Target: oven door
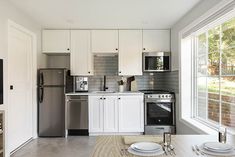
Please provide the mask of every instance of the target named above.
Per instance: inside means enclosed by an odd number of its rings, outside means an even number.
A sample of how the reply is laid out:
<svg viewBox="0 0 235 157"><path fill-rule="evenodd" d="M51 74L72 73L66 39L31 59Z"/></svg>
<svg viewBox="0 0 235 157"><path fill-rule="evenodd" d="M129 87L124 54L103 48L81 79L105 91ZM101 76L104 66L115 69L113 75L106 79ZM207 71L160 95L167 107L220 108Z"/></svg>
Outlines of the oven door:
<svg viewBox="0 0 235 157"><path fill-rule="evenodd" d="M146 102L145 105L145 125L174 125L174 112L173 103L169 102Z"/></svg>
<svg viewBox="0 0 235 157"><path fill-rule="evenodd" d="M146 72L157 72L170 71L170 53L168 52L156 52L154 53L144 53L143 60L143 65L144 69L142 69Z"/></svg>

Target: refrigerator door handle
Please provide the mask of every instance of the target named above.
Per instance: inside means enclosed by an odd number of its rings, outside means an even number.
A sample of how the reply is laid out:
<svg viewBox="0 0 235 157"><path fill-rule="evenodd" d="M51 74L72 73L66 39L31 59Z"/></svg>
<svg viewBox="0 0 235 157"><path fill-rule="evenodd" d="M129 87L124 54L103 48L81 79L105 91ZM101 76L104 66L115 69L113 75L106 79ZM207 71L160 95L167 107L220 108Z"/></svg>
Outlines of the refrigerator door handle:
<svg viewBox="0 0 235 157"><path fill-rule="evenodd" d="M43 86L44 84L44 78L43 73L40 73L40 85Z"/></svg>
<svg viewBox="0 0 235 157"><path fill-rule="evenodd" d="M43 87L40 87L39 90L39 103L42 103L43 101L44 94L44 90Z"/></svg>

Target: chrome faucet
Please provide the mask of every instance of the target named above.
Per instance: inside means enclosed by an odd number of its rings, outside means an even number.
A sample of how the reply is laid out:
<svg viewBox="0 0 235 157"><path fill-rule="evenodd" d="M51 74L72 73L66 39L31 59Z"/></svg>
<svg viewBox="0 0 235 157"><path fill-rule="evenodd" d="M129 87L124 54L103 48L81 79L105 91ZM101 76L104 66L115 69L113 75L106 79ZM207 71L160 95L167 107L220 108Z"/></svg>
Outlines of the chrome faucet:
<svg viewBox="0 0 235 157"><path fill-rule="evenodd" d="M104 75L103 86L103 91L107 91L105 90L109 88L107 87L106 86L106 75Z"/></svg>

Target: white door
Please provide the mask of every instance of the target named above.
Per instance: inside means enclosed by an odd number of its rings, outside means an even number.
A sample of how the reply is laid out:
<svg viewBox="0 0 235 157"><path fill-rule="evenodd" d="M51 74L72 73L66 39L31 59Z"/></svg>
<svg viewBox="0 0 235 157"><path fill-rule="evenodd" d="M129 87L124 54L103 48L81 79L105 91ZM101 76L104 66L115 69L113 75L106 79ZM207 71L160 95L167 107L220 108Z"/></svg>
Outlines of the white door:
<svg viewBox="0 0 235 157"><path fill-rule="evenodd" d="M142 75L142 30L120 30L119 33L119 75Z"/></svg>
<svg viewBox="0 0 235 157"><path fill-rule="evenodd" d="M70 52L70 30L43 30L42 39L42 51L46 53L66 53Z"/></svg>
<svg viewBox="0 0 235 157"><path fill-rule="evenodd" d="M102 96L89 96L89 132L103 132L103 113L104 115L103 110L103 100Z"/></svg>
<svg viewBox="0 0 235 157"><path fill-rule="evenodd" d="M118 132L118 109L117 100L117 96L104 96L104 132Z"/></svg>
<svg viewBox="0 0 235 157"><path fill-rule="evenodd" d="M118 30L92 30L92 52L95 53L117 53L118 51Z"/></svg>
<svg viewBox="0 0 235 157"><path fill-rule="evenodd" d="M152 52L161 51L170 52L170 30L143 30L143 52Z"/></svg>
<svg viewBox="0 0 235 157"><path fill-rule="evenodd" d="M90 39L91 33L90 35L90 30L72 30L71 33L71 52L70 56L71 66L71 74L74 75L93 75L93 56L91 52L91 43Z"/></svg>
<svg viewBox="0 0 235 157"><path fill-rule="evenodd" d="M8 118L9 148L10 152L14 150L26 142L33 137L33 120L32 122L33 117L32 86L32 72L33 42L33 37L17 27L12 26L14 25L9 25L8 44L8 82L9 86L8 99Z"/></svg>
<svg viewBox="0 0 235 157"><path fill-rule="evenodd" d="M143 97L142 95L140 96L119 96L120 99L118 99L119 113L119 132L144 132L144 108Z"/></svg>

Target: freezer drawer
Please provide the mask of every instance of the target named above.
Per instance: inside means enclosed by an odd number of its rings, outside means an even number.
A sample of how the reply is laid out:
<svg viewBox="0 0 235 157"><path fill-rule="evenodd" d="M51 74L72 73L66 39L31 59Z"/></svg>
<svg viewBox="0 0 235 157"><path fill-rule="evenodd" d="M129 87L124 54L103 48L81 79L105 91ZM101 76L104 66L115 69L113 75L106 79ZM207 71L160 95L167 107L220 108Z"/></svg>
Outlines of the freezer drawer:
<svg viewBox="0 0 235 157"><path fill-rule="evenodd" d="M75 134L79 135L80 132L82 136L83 135L87 133L88 133L88 96L68 96L67 99L67 127L69 134Z"/></svg>

